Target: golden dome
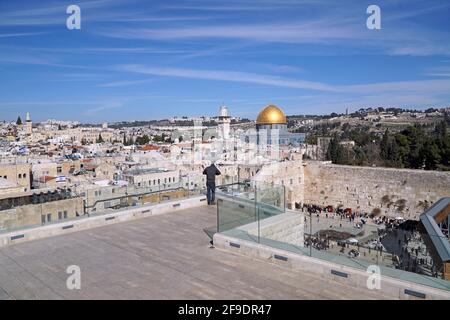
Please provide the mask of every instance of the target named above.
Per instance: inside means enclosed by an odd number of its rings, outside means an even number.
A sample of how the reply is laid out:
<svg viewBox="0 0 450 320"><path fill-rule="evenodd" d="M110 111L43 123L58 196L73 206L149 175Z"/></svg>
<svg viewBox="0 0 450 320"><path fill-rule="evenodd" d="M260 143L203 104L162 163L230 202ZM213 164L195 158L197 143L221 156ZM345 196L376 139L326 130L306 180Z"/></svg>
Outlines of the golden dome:
<svg viewBox="0 0 450 320"><path fill-rule="evenodd" d="M269 105L267 106L261 110L257 118L256 122L258 125L279 124L286 124L287 122L286 117L284 113L281 109L274 105Z"/></svg>

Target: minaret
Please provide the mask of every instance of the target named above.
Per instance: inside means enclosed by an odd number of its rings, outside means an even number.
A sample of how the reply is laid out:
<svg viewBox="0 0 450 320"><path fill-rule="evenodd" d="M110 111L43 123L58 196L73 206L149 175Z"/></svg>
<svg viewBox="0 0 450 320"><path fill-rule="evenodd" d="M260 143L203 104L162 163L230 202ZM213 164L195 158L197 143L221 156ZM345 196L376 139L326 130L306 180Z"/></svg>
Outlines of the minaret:
<svg viewBox="0 0 450 320"><path fill-rule="evenodd" d="M219 138L223 139L225 140L230 138L230 126L231 120L229 116L228 115L228 108L224 105L220 107L219 114L219 120L218 124Z"/></svg>
<svg viewBox="0 0 450 320"><path fill-rule="evenodd" d="M30 114L28 111L26 114L25 132L28 135L32 135L32 121L31 119Z"/></svg>

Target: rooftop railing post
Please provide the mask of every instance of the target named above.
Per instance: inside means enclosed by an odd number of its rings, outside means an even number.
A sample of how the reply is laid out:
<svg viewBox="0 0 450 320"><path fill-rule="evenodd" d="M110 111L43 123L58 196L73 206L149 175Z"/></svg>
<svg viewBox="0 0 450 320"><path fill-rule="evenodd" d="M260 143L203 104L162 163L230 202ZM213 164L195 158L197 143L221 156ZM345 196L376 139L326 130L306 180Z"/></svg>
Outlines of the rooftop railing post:
<svg viewBox="0 0 450 320"><path fill-rule="evenodd" d="M312 257L312 215L313 214L309 213L310 219L310 232L309 239L310 253L310 257Z"/></svg>
<svg viewBox="0 0 450 320"><path fill-rule="evenodd" d="M220 231L219 222L219 211L220 201L217 201L216 215L217 223L217 233L221 232Z"/></svg>
<svg viewBox="0 0 450 320"><path fill-rule="evenodd" d="M259 212L257 202L257 183L255 182L254 200L255 210L255 220L257 221L258 235L258 243L260 243L260 235L259 237L260 231L259 214Z"/></svg>
<svg viewBox="0 0 450 320"><path fill-rule="evenodd" d="M261 231L260 233L261 229L260 222L259 207L257 205L257 211L258 227L258 243L260 243Z"/></svg>
<svg viewBox="0 0 450 320"><path fill-rule="evenodd" d="M237 169L237 182L239 185L240 181L240 168L238 164Z"/></svg>

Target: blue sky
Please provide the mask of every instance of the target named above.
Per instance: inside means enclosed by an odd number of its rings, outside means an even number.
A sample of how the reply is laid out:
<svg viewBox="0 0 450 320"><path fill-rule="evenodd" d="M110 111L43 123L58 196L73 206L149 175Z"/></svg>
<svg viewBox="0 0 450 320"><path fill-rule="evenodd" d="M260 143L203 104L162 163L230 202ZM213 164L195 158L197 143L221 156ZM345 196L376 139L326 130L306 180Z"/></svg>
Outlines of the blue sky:
<svg viewBox="0 0 450 320"><path fill-rule="evenodd" d="M273 103L283 108L287 114L323 114L367 107L386 106L417 108L450 106L450 3L444 0L438 1L393 0L385 1L344 0L340 1L326 0L167 0L163 1L111 0L63 1L59 0L13 1L0 0L0 120L12 120L30 111L35 122L51 118L89 122L161 119L176 115L215 115L223 102L228 106L232 115L254 118L264 105ZM81 30L67 30L66 25L66 7L75 3L81 7ZM381 30L370 30L366 28L367 8L371 3L381 7Z"/></svg>

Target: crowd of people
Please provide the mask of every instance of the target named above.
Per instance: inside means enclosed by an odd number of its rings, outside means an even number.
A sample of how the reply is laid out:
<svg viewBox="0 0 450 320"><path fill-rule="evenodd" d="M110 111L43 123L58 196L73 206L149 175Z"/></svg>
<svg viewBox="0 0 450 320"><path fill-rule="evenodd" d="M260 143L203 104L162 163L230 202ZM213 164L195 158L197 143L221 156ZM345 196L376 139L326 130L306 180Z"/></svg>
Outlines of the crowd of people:
<svg viewBox="0 0 450 320"><path fill-rule="evenodd" d="M307 212L311 215L315 214L319 218L322 213L324 214L326 218L339 219L343 220L347 220L350 222L354 222L356 218L359 218L363 224L365 224L369 215L363 212L355 212L350 208L346 208L338 207L336 208L330 205L328 206L322 206L314 204L304 204L301 208L303 212Z"/></svg>
<svg viewBox="0 0 450 320"><path fill-rule="evenodd" d="M392 217L370 214L363 212L355 212L350 208L327 206L323 206L315 204L304 204L296 208L308 213L310 217L317 216L317 223L323 217L333 219L347 220L353 223L357 218L359 222L355 222L354 227L360 229L368 222L380 226L376 238L370 241L367 244L357 243L350 247L348 241L338 241L337 244L341 246L341 252L344 253L346 248L352 249L348 253L348 257L355 258L360 256L360 248L367 248L370 255L371 249L382 255L389 252L392 254L393 266L400 269L413 272L427 274L435 277L439 277L439 272L428 252L425 244L421 238L417 221L406 220L401 217ZM321 250L331 249L329 239L322 239L313 235L305 238L305 246L311 246L316 249ZM305 222L308 223L309 218L305 217ZM395 242L395 249L390 243Z"/></svg>
<svg viewBox="0 0 450 320"><path fill-rule="evenodd" d="M351 208L344 208L340 206L336 207L330 206L332 205L324 206L313 204L303 204L302 206L297 208L312 215L315 214L318 219L322 214L327 218L346 220L353 223L357 218L363 226L367 221L371 221L377 225L383 225L387 228L396 228L401 226L405 220L399 217L395 218L390 217L386 216L376 216L362 211L356 212ZM354 225L358 228L363 227L360 225Z"/></svg>

